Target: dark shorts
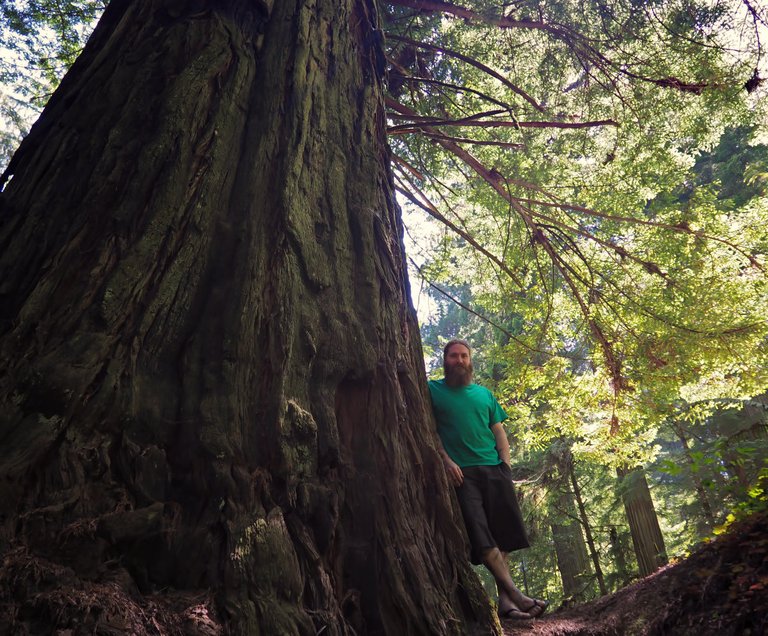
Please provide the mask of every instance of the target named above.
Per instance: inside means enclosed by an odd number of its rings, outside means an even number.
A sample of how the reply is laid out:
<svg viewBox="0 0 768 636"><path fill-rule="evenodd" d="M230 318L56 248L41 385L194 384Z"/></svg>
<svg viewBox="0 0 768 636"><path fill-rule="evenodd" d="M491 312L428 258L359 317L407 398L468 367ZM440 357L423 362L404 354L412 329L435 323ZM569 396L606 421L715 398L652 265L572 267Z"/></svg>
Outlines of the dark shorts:
<svg viewBox="0 0 768 636"><path fill-rule="evenodd" d="M463 484L455 488L469 538L471 550L470 558L473 564L482 564L482 555L488 550L497 546L503 553L529 547L520 509L512 480L511 470L507 464L502 463L495 466L478 466L462 468L464 479Z"/></svg>

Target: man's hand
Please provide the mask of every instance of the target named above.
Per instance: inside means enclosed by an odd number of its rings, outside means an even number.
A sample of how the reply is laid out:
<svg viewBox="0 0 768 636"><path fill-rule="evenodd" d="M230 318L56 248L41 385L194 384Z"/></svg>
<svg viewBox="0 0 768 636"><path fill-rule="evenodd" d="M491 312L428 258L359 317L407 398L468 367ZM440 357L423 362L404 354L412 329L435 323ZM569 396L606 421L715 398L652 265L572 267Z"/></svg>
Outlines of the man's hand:
<svg viewBox="0 0 768 636"><path fill-rule="evenodd" d="M455 486L461 486L463 482L463 473L461 469L454 461L447 457L444 457L444 465L449 481Z"/></svg>

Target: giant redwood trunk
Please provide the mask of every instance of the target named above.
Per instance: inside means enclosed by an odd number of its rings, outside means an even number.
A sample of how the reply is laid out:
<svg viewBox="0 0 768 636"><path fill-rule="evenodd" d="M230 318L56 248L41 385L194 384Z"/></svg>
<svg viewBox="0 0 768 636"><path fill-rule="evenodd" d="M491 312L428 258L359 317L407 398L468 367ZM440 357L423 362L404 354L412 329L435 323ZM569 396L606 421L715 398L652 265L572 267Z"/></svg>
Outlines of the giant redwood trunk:
<svg viewBox="0 0 768 636"><path fill-rule="evenodd" d="M381 41L374 0L113 0L89 43L8 167L0 200L0 400L0 631L46 633L69 628L73 633L440 634L492 629L490 610L465 559L464 545L434 445L417 328L410 304L384 134Z"/></svg>

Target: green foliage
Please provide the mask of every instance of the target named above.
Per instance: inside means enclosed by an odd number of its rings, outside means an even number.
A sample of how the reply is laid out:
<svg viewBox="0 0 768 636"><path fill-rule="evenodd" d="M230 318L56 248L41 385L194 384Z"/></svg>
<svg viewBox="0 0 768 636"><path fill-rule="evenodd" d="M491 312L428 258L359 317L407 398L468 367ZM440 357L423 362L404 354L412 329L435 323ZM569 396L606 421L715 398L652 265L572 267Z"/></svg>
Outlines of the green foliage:
<svg viewBox="0 0 768 636"><path fill-rule="evenodd" d="M0 0L0 168L6 164L14 150L42 109L63 75L77 57L106 5L105 1L81 0Z"/></svg>
<svg viewBox="0 0 768 636"><path fill-rule="evenodd" d="M739 4L701 5L661 1L641 9L633 3L560 3L518 3L504 15L516 21L533 20L537 27L500 29L479 20L453 20L411 12L409 21L395 23L393 30L436 48L425 50L394 43L393 52L417 56L413 77L451 82L449 86L399 78L395 97L422 116L468 117L497 107L499 113L485 120L543 121L543 127L443 127L437 133L477 142L463 145L481 165L501 176L506 195L454 153L424 135L394 133L392 147L421 177L403 179L428 194L445 216L498 257L507 270L487 258L468 240L442 238L425 253L441 252L440 267L422 270L429 281L454 287L471 285L471 300L463 302L505 330L512 352L495 354L510 375L530 387L525 402L512 385L506 387L525 419L535 414L546 422L561 421L565 433L597 411L605 424L617 420L631 438L637 429L653 426L670 412L682 390L687 400L755 394L768 384L763 343L768 328L761 309L766 298L765 260L767 211L762 183L766 155L762 144L753 143L763 113L742 85L753 72L756 55L748 46L736 56L719 38L741 25ZM457 51L503 74L509 85L478 67L435 52L438 46ZM575 129L559 129L558 123L618 122ZM535 443L546 443L546 425L537 430ZM468 3L482 15L488 15L487 3ZM512 316L522 328L505 329ZM572 402L592 406L574 411ZM569 362L547 361L561 355Z"/></svg>
<svg viewBox="0 0 768 636"><path fill-rule="evenodd" d="M768 462L764 462L765 464L759 474L756 482L747 492L749 498L747 502L750 512L768 509Z"/></svg>
<svg viewBox="0 0 768 636"><path fill-rule="evenodd" d="M665 277L615 260L585 246L580 250L592 259L590 268L599 279L593 292L607 302L610 312L593 304L592 310L611 339L629 390L616 394L612 378L600 354L591 343L590 333L568 288L558 286L538 291L507 293L490 266L474 253L473 281L465 281L464 304L470 304L497 323L507 324L511 315L519 325L492 355L503 379L499 386L518 419L530 433L530 443L537 447L562 433L579 437L583 428L592 448L602 435L603 448L612 452L620 445L625 456L642 460L643 431L649 431L675 412L681 398L690 403L727 397L744 398L757 393L768 384L763 308L766 300L766 279L758 264L745 259L731 241L739 239L756 253L765 247L766 205L761 192L738 208L732 199L723 197L720 187L692 169L689 180L696 186L671 188L644 208L657 219L665 215L668 228L656 227L624 237L644 259L664 271ZM758 164L768 156L763 145L750 145L750 133L742 128L738 149L731 130L713 153L702 153L701 168L729 144L731 161ZM451 261L466 264L473 256L467 245L454 245L452 255L443 260L443 269L431 274L458 286L463 268L449 268ZM699 224L702 230L723 240L711 242L667 229L682 222ZM607 425L615 416L622 423L619 440ZM440 332L439 319L433 329ZM625 440L632 448L621 446Z"/></svg>
<svg viewBox="0 0 768 636"><path fill-rule="evenodd" d="M726 517L723 523L714 528L713 533L719 535L726 533L734 522L748 517L756 513L764 513L768 508L768 460L765 460L763 465L754 484L747 490L747 494L748 498L738 504Z"/></svg>

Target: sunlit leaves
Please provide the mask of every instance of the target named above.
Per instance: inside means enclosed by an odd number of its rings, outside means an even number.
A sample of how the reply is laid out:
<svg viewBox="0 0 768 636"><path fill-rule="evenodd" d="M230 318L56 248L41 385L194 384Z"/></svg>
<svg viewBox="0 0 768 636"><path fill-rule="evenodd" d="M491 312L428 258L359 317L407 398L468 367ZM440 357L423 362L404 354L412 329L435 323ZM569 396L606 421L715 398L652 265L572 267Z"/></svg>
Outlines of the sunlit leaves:
<svg viewBox="0 0 768 636"><path fill-rule="evenodd" d="M506 103L509 110L490 119L551 121L552 128L479 127L451 128L450 134L484 142L464 146L489 172L481 175L448 148L413 135L393 136L393 148L422 171L420 186L443 212L514 271L518 285L465 242L443 238L442 246L455 254L456 269L448 257L432 282L470 286L469 304L496 325L514 321L523 328L496 336L502 346L493 351L495 376L531 447L541 448L562 433L578 439L577 454L619 454L635 463L653 455L653 428L675 412L678 402L754 395L768 384L765 355L766 248L765 151L750 142L751 129L740 127L719 140L730 127L761 119L753 99L742 88L758 57L742 27L744 15L740 3L712 6L660 1L652 3L527 3L507 7L505 17L537 21L536 27L497 29L478 21L443 18L439 31L443 45L477 58L509 79L516 91L474 66L434 56L427 70L477 91L442 93L443 101L420 101L418 87L413 83L408 107L425 114L439 107L444 118L466 117ZM621 124L567 130L554 127L555 122L584 122L611 119ZM463 4L480 12L484 3Z"/></svg>
<svg viewBox="0 0 768 636"><path fill-rule="evenodd" d="M78 56L106 3L101 0L58 0L54 2L37 0L0 0L0 166L4 165L47 101L64 73Z"/></svg>

